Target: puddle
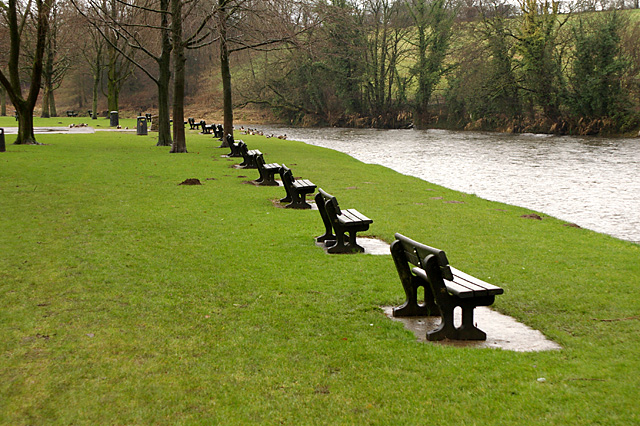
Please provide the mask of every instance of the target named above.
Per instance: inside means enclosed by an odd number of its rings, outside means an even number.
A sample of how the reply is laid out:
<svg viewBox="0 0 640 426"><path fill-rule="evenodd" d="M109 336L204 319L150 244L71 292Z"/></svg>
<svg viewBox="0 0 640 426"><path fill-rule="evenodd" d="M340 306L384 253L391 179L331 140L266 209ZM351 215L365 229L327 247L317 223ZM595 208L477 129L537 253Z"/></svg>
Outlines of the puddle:
<svg viewBox="0 0 640 426"><path fill-rule="evenodd" d="M90 126L76 127L70 127L34 127L34 134L64 134L68 133L83 134L95 133L97 131L128 132L135 132L137 128L124 128L120 129L110 128L95 128ZM18 127L7 127L5 130L5 134L18 134Z"/></svg>
<svg viewBox="0 0 640 426"><path fill-rule="evenodd" d="M50 134L73 133L94 133L95 129L91 127L72 127L74 128L66 127L34 127L34 134ZM5 134L18 134L18 127L6 127L5 130Z"/></svg>
<svg viewBox="0 0 640 426"><path fill-rule="evenodd" d="M390 245L384 241L373 238L369 238L365 237L362 238L356 237L356 243L365 249L364 254L377 255L390 255ZM326 251L324 244L315 242L317 246L322 248ZM312 204L312 209L317 209L316 203Z"/></svg>
<svg viewBox="0 0 640 426"><path fill-rule="evenodd" d="M395 321L402 322L407 330L412 331L420 342L453 346L475 348L499 348L505 350L521 352L530 352L552 350L558 350L562 347L554 342L549 340L539 331L520 323L513 318L502 314L485 307L477 307L474 311L474 323L487 334L487 341L465 341L447 340L436 342L427 342L426 337L427 331L434 329L440 324L440 317L408 317L396 318L392 316L392 307L382 307L386 316ZM455 315L456 324L460 324L460 310L456 308Z"/></svg>

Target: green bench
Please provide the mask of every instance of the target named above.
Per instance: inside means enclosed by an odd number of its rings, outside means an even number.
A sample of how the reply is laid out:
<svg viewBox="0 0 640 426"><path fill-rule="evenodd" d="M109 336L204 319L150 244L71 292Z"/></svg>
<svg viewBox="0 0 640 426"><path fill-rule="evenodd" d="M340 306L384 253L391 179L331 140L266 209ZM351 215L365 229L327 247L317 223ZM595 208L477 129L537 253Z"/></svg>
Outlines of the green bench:
<svg viewBox="0 0 640 426"><path fill-rule="evenodd" d="M473 315L474 308L478 306L488 306L493 304L496 295L503 294L503 289L467 274L449 265L448 260L444 251L422 244L397 233L391 247L391 253L406 295L406 300L404 304L393 309L393 317L441 315L443 320L437 329L427 333L427 340L434 341L446 339L463 340L486 340L486 333L474 326ZM462 311L462 323L460 327L454 325L454 309L459 306ZM421 286L424 290L424 304L418 303L418 290Z"/></svg>
<svg viewBox="0 0 640 426"><path fill-rule="evenodd" d="M320 188L315 198L316 203L325 227L325 234L315 238L317 243L322 243L329 253L360 253L365 251L363 247L359 246L356 242L356 232L369 230L369 225L374 221L354 209L340 209L337 199L333 196ZM345 232L349 237L345 243Z"/></svg>

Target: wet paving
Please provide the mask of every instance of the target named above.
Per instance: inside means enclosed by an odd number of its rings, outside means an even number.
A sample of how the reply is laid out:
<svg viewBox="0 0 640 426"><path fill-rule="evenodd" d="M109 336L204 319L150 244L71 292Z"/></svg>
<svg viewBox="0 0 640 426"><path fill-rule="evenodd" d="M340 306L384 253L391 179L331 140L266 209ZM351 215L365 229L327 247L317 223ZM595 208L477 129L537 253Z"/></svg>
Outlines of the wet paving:
<svg viewBox="0 0 640 426"><path fill-rule="evenodd" d="M390 245L384 241L373 238L362 237L364 238L357 237L356 242L359 246L363 247L365 250L364 254L375 255L390 255ZM316 243L317 247L322 247L328 253L326 248L323 243ZM312 210L317 210L317 207L314 202L312 205Z"/></svg>
<svg viewBox="0 0 640 426"><path fill-rule="evenodd" d="M474 321L477 327L484 331L487 335L487 341L465 341L447 340L436 342L427 342L426 337L426 332L434 329L440 324L440 317L412 317L396 318L392 316L392 307L382 307L387 317L394 321L402 322L405 328L413 332L419 342L452 346L474 348L493 348L521 352L529 352L553 350L560 350L561 346L545 337L542 333L518 322L514 318L504 315L486 307L477 307L474 311ZM456 326L461 323L460 313L458 308L455 313Z"/></svg>
<svg viewBox="0 0 640 426"><path fill-rule="evenodd" d="M135 132L137 128L123 128L119 129L113 128L94 128L90 126L82 126L70 127L34 127L34 134L87 134L94 133L97 131L126 132ZM18 133L18 127L5 127L5 134L9 135Z"/></svg>

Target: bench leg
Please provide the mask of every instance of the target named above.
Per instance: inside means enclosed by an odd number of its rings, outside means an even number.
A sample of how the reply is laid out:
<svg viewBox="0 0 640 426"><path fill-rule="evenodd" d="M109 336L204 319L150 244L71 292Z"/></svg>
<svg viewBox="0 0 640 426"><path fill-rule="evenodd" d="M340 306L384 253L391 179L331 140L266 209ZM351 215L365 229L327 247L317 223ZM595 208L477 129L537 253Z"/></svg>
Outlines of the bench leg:
<svg viewBox="0 0 640 426"><path fill-rule="evenodd" d="M427 340L432 341L436 341L445 339L460 340L478 340L482 341L486 340L486 333L476 327L473 323L473 311L476 305L461 305L462 313L462 325L457 329L454 324L454 310L455 306L449 307L443 310L442 321L439 327L435 330L427 333Z"/></svg>
<svg viewBox="0 0 640 426"><path fill-rule="evenodd" d="M454 313L453 311L454 307L449 307L447 308L441 308L442 313L442 317L441 322L438 328L432 331L428 332L426 337L428 341L437 341L447 339L457 339L457 331L454 324Z"/></svg>
<svg viewBox="0 0 640 426"><path fill-rule="evenodd" d="M331 228L328 228L325 226L326 229L324 234L315 238L316 242L323 243L325 243L325 245L332 245L335 243L336 237L331 231Z"/></svg>
<svg viewBox="0 0 640 426"><path fill-rule="evenodd" d="M335 243L330 245L327 252L333 254L343 253L347 253L351 252L345 244L344 239L344 231L336 230L335 238L336 237Z"/></svg>
<svg viewBox="0 0 640 426"><path fill-rule="evenodd" d="M393 309L393 316L396 317L421 316L440 316L441 314L440 310L436 304L429 284L421 280L417 276L412 276L409 283L405 285L403 281L403 287L406 296L406 300L404 304ZM418 292L420 287L423 287L424 297L424 304L418 304Z"/></svg>
<svg viewBox="0 0 640 426"><path fill-rule="evenodd" d="M331 254L346 253L363 253L365 249L352 242L352 239L355 239L355 232L351 232L340 229L336 229L335 236L335 242L331 243L331 239L325 242L325 246L328 247L327 252ZM349 241L345 243L345 233L349 233Z"/></svg>
<svg viewBox="0 0 640 426"><path fill-rule="evenodd" d="M357 232L355 231L348 231L349 237L349 246L353 248L356 251L361 253L365 251L365 249L357 244L356 236Z"/></svg>
<svg viewBox="0 0 640 426"><path fill-rule="evenodd" d="M266 172L257 180L256 181L257 183L262 186L278 186L278 184L275 180L273 174L268 174L270 173Z"/></svg>
<svg viewBox="0 0 640 426"><path fill-rule="evenodd" d="M476 327L473 320L474 316L474 310L475 306L462 306L462 323L461 327L456 330L458 335L457 339L462 340L486 340L486 333Z"/></svg>
<svg viewBox="0 0 640 426"><path fill-rule="evenodd" d="M305 198L302 197L298 194L297 194L293 196L293 199L291 203L286 205L285 208L302 209L311 209L311 205L307 203L306 202Z"/></svg>

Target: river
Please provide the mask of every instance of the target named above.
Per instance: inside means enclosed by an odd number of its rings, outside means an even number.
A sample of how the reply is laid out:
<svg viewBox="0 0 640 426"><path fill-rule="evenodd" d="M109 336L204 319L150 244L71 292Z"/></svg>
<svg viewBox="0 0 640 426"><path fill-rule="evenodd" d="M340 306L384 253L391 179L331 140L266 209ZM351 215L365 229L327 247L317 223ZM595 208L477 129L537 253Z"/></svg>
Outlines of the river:
<svg viewBox="0 0 640 426"><path fill-rule="evenodd" d="M509 134L436 130L388 130L332 128L294 128L264 125L259 128L267 134L284 135L288 138L340 151L364 162L383 165L404 174L411 175L442 186L488 199L535 210L601 233L605 233L624 240L640 242L640 139L620 139L522 134Z"/></svg>

